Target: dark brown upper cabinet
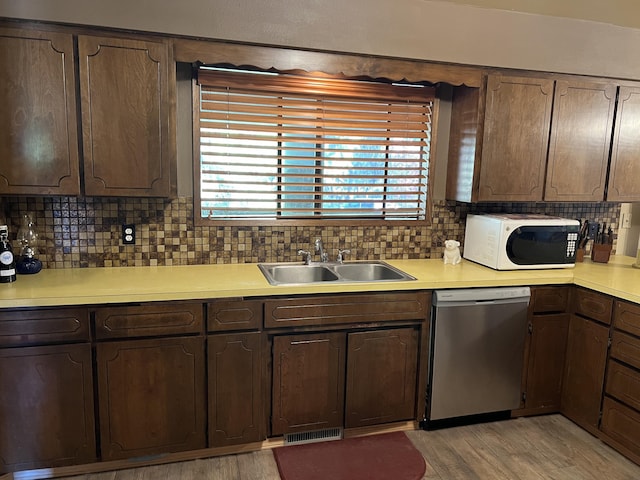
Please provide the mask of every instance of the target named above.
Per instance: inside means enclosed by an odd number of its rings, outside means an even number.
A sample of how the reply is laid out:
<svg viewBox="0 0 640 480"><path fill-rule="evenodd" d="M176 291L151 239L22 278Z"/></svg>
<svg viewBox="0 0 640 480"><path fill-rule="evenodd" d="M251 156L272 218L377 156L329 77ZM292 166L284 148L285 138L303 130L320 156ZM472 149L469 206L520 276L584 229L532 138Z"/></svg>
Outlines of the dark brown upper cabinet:
<svg viewBox="0 0 640 480"><path fill-rule="evenodd" d="M544 184L544 175L553 96L553 81L546 79L495 76L491 75L487 80L486 105L479 174L478 195L479 200L500 201L534 201L542 199Z"/></svg>
<svg viewBox="0 0 640 480"><path fill-rule="evenodd" d="M617 88L613 83L556 81L551 132L549 147L546 187L543 200L552 201L581 201L596 202L604 200L607 170L610 150Z"/></svg>
<svg viewBox="0 0 640 480"><path fill-rule="evenodd" d="M0 140L0 194L57 195L76 195L80 192L77 119L76 108L73 39L72 34L10 28L0 28Z"/></svg>
<svg viewBox="0 0 640 480"><path fill-rule="evenodd" d="M640 87L620 86L611 159L607 200L611 201L630 202L640 201L640 184L638 180L640 176Z"/></svg>
<svg viewBox="0 0 640 480"><path fill-rule="evenodd" d="M461 87L454 89L447 187L447 198L466 202L501 201L601 201L612 198L606 196L609 161L618 86L610 82L511 76L492 74L487 77L486 85L479 89ZM627 149L622 155L621 164L635 164Z"/></svg>
<svg viewBox="0 0 640 480"><path fill-rule="evenodd" d="M174 102L175 90L174 83L175 71L167 42L80 35L78 39L85 194L99 196L118 196L167 197L175 194L175 176L171 173L175 165Z"/></svg>
<svg viewBox="0 0 640 480"><path fill-rule="evenodd" d="M451 131L446 196L450 199L468 202L475 201L538 201L543 199L546 159L552 110L554 85L553 80L524 77L508 77L500 75L489 75L485 85L479 89L464 87L453 89Z"/></svg>

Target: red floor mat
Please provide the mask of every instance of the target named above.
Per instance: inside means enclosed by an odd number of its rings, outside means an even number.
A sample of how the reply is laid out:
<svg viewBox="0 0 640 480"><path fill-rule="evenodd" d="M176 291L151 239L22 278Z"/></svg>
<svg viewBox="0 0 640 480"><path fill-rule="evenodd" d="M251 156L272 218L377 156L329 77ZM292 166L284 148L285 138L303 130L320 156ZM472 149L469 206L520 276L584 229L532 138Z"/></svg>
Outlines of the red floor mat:
<svg viewBox="0 0 640 480"><path fill-rule="evenodd" d="M273 450L282 480L420 480L424 474L426 467L423 457L403 432L394 432L384 434L308 444L280 447Z"/></svg>

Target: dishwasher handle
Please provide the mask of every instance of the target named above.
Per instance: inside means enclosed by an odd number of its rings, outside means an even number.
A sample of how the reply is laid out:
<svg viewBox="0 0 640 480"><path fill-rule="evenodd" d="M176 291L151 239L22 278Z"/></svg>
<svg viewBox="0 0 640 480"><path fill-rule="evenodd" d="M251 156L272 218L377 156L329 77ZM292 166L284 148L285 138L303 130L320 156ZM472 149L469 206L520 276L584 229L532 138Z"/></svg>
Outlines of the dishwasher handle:
<svg viewBox="0 0 640 480"><path fill-rule="evenodd" d="M528 287L493 287L489 288L456 289L440 290L434 291L432 302L434 306L443 307L451 306L472 305L480 303L528 303L531 295L531 289Z"/></svg>

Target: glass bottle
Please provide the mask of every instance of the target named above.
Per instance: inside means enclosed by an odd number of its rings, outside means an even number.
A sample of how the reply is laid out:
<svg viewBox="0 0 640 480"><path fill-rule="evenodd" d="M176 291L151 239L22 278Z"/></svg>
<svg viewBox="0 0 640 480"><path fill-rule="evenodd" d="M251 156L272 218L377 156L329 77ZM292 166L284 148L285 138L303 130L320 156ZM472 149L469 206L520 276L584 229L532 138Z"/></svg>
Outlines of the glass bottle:
<svg viewBox="0 0 640 480"><path fill-rule="evenodd" d="M16 266L11 244L8 239L8 229L7 225L0 225L0 283L8 283L16 281Z"/></svg>
<svg viewBox="0 0 640 480"><path fill-rule="evenodd" d="M38 240L38 236L32 214L28 213L23 216L21 227L18 229L17 239L20 244L20 254L16 262L16 269L19 274L31 274L38 273L42 268L42 262L35 257L38 253L37 248Z"/></svg>

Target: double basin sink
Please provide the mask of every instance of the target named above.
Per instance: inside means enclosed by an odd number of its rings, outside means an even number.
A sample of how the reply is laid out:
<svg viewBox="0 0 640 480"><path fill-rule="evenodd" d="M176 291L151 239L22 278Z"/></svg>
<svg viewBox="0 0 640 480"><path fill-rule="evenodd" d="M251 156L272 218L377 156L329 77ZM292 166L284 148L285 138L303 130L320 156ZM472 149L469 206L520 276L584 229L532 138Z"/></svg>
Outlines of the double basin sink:
<svg viewBox="0 0 640 480"><path fill-rule="evenodd" d="M414 277L382 261L368 261L366 262L342 263L315 263L308 265L286 263L258 264L261 271L271 285L292 285L334 282L376 282L407 281L416 280Z"/></svg>

